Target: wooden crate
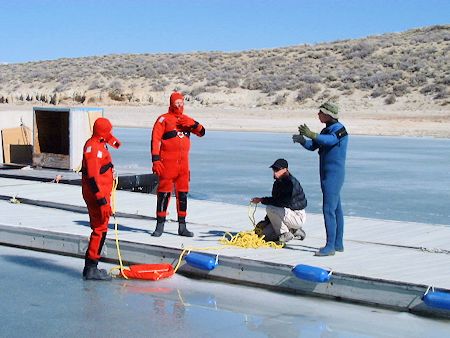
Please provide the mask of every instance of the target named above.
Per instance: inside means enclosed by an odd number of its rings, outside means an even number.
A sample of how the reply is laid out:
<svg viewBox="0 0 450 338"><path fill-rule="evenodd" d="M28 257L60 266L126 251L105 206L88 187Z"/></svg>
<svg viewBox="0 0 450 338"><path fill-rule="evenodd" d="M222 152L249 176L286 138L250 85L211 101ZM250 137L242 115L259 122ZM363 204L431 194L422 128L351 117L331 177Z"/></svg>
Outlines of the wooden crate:
<svg viewBox="0 0 450 338"><path fill-rule="evenodd" d="M32 154L31 135L31 131L28 127L22 126L15 128L6 128L1 131L3 150L3 163L8 164L24 164L28 165L32 164Z"/></svg>

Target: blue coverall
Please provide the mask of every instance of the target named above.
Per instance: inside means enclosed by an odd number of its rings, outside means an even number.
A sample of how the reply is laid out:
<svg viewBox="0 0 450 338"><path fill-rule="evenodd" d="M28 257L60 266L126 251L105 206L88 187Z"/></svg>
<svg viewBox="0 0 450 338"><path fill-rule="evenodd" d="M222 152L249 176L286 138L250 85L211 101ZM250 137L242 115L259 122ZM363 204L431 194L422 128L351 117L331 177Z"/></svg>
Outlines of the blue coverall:
<svg viewBox="0 0 450 338"><path fill-rule="evenodd" d="M335 122L331 124L328 124L314 140L308 140L302 145L305 149L313 151L319 148L320 164L320 172L321 188L323 195L323 211L327 237L326 246L319 251L326 254L336 250L343 251L343 238L344 222L343 213L341 205L340 192L343 185L345 174L345 164L348 139L348 135L343 125L339 122Z"/></svg>

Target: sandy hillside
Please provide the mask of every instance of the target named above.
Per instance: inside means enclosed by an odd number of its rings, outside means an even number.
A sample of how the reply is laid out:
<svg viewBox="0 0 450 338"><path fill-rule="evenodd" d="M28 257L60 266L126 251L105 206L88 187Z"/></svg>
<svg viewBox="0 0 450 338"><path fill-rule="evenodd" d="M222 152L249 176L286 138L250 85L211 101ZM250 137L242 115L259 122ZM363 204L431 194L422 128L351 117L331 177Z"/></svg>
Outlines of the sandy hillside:
<svg viewBox="0 0 450 338"><path fill-rule="evenodd" d="M387 108L383 105L376 105L363 98L355 98L351 100L344 100L340 101L342 119L340 119L346 126L350 133L357 135L427 136L450 138L450 111L449 106L428 108L426 101L419 107L409 107L405 104L406 108L402 109ZM241 108L224 106L220 107L205 107L193 105L186 103L186 113L202 123L209 130L260 131L296 133L298 124L306 123L313 129L318 131L323 127L318 120L316 107L292 109L284 108ZM167 106L116 106L99 106L104 108L105 116L109 118L115 126L126 127L152 127L157 117L167 111ZM0 121L8 120L13 114L18 122L23 115L25 121L31 124L32 105L0 105Z"/></svg>
<svg viewBox="0 0 450 338"><path fill-rule="evenodd" d="M424 103L423 109L385 109L387 107L367 104L364 108L364 100L357 101L361 106L344 102L340 102L342 109L341 120L352 134L363 135L386 135L450 137L450 107L428 109ZM211 130L263 131L296 133L298 124L305 123L316 130L323 128L317 117L317 108L310 107L301 109L279 109L249 108L245 109L233 107L192 107L186 106L186 113L202 123ZM138 127L142 126L151 127L155 121L158 115L167 111L167 107L156 106L134 107L125 107L111 106L105 108L105 116L109 117L116 125Z"/></svg>
<svg viewBox="0 0 450 338"><path fill-rule="evenodd" d="M398 135L450 137L450 25L439 25L356 39L270 49L235 52L212 52L109 55L0 65L0 118L4 120L6 112L31 112L31 106L60 106L105 107L105 114L118 126L151 127L158 115L166 111L169 97L173 90L181 91L185 95L187 112L211 130L259 130L281 132L295 132L299 123L306 123L316 130L321 128L316 115L317 107L326 100L337 102L342 109L341 120L352 134L377 135Z"/></svg>

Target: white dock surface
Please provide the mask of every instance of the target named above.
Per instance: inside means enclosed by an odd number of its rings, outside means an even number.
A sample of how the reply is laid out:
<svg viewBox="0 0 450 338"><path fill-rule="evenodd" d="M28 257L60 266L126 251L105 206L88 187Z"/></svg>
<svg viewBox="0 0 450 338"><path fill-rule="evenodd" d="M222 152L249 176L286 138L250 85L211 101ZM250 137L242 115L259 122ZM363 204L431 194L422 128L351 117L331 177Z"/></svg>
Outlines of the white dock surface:
<svg viewBox="0 0 450 338"><path fill-rule="evenodd" d="M304 241L292 240L285 249L251 249L229 248L212 252L222 255L290 265L305 264L321 267L346 274L412 284L429 285L450 290L450 226L350 217L345 217L344 252L328 257L315 257L314 252L325 243L325 230L321 214L308 214L305 229L307 236ZM195 233L194 239L177 236L177 222L166 222L165 233L159 238L150 237L157 221L126 218L117 218L121 227L120 239L133 242L176 248L221 246L218 241L225 232L236 232L253 229L248 216L248 205L242 206L221 203L188 199L188 228ZM22 204L14 204L4 200L0 204L0 226L21 227L46 231L89 236L90 232L88 214ZM66 204L85 207L80 187L62 184L37 182L14 179L0 178L0 195L49 202ZM121 212L155 217L156 196L117 190L117 212ZM176 220L175 198L171 198L168 219ZM264 207L258 206L255 217L257 222L265 216ZM109 231L108 238L114 239L114 231Z"/></svg>

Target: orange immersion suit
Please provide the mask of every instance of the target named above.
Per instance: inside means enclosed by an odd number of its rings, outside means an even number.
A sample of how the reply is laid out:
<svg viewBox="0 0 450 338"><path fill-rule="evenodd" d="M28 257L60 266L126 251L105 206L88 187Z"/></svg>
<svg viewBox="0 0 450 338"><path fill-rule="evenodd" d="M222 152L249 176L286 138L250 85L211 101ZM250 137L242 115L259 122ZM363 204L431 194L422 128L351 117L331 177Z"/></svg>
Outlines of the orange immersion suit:
<svg viewBox="0 0 450 338"><path fill-rule="evenodd" d="M174 102L185 99L181 93L173 92L170 98L170 104L168 112L158 117L154 125L152 133L151 151L153 166L153 172L159 176L159 181L157 201L157 231L152 235L157 236L161 235L173 186L175 185L177 204L178 221L183 229L179 229L179 235L190 236L185 230L185 218L187 214L187 194L189 190L190 173L189 164L190 134L192 133L200 137L204 136L205 132L205 128L198 122L183 113L184 109L183 104L177 106Z"/></svg>
<svg viewBox="0 0 450 338"><path fill-rule="evenodd" d="M98 118L94 124L92 137L86 141L83 151L82 170L82 194L88 209L90 224L92 231L86 255L86 267L96 267L100 258L100 254L106 237L110 215L112 214L110 199L113 183L113 168L112 159L107 147L107 143L116 148L120 147L120 142L111 134L112 126L110 122L105 118Z"/></svg>

